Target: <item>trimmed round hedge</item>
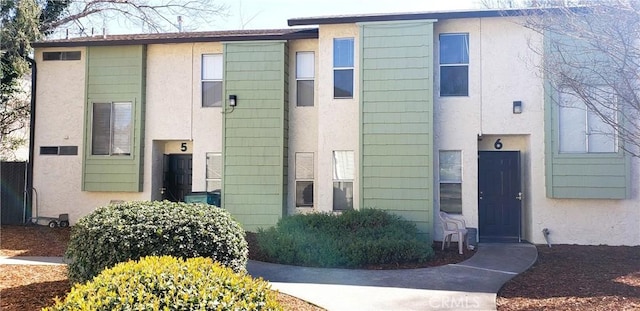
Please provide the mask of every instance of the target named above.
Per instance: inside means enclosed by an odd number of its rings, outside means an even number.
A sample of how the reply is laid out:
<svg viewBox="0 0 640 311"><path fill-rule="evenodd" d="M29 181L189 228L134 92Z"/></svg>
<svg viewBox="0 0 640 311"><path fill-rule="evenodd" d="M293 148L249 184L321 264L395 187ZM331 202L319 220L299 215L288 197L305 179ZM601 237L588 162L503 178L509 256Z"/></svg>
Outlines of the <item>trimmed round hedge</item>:
<svg viewBox="0 0 640 311"><path fill-rule="evenodd" d="M138 259L145 256L154 256L169 255L182 258L209 257L238 272L245 272L248 255L248 247L243 229L226 210L203 204L192 204L163 201L138 201L113 204L98 208L92 213L82 218L73 226L70 240L65 256L70 263L68 267L70 280L74 282L84 282L96 276L99 272L120 262Z"/></svg>
<svg viewBox="0 0 640 311"><path fill-rule="evenodd" d="M257 239L260 250L266 256L265 261L295 265L325 267L344 267L355 268L381 264L395 264L424 262L433 257L434 251L425 239L421 239L415 224L383 210L371 209L345 211L339 215L321 213L301 214L283 217L276 226L257 233Z"/></svg>
<svg viewBox="0 0 640 311"><path fill-rule="evenodd" d="M49 311L85 310L283 310L276 299L276 294L270 290L270 285L261 279L253 279L248 275L234 273L231 269L224 267L208 258L190 258L185 260L168 256L157 257L151 256L139 260L122 263L103 271L89 282L75 285L64 300L56 299L55 306L43 309Z"/></svg>

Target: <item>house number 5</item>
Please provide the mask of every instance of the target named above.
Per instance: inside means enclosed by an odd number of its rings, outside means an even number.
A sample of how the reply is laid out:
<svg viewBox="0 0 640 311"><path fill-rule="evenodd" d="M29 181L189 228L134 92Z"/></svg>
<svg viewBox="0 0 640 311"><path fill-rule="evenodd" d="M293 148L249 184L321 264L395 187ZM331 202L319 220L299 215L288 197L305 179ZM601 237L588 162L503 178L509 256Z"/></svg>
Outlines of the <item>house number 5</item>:
<svg viewBox="0 0 640 311"><path fill-rule="evenodd" d="M495 143L494 144L494 148L499 150L502 149L503 145L501 141L501 139L497 139Z"/></svg>
<svg viewBox="0 0 640 311"><path fill-rule="evenodd" d="M180 150L183 152L187 151L188 147L187 149L187 143L184 142L182 143L181 144Z"/></svg>

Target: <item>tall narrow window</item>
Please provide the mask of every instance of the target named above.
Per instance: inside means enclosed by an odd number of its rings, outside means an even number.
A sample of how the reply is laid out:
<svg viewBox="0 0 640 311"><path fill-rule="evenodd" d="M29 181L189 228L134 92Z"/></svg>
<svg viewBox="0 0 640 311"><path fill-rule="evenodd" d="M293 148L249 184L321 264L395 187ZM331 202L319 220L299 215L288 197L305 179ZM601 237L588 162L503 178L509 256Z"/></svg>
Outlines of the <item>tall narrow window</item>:
<svg viewBox="0 0 640 311"><path fill-rule="evenodd" d="M598 105L602 105L599 110L600 115L587 107L583 99L568 91L561 91L560 95L559 116L559 147L561 153L612 153L617 152L616 133L615 128L603 120L603 117L611 121L617 121L617 106L615 96L604 87L599 90L594 90L584 93L589 97L593 97L594 102Z"/></svg>
<svg viewBox="0 0 640 311"><path fill-rule="evenodd" d="M222 107L223 91L223 59L222 54L206 54L202 56L202 107Z"/></svg>
<svg viewBox="0 0 640 311"><path fill-rule="evenodd" d="M354 38L335 38L333 42L333 56L334 78L334 98L353 98L354 72Z"/></svg>
<svg viewBox="0 0 640 311"><path fill-rule="evenodd" d="M462 178L462 172L461 151L439 151L439 158L440 202L440 210L449 213L462 213L462 196L461 192Z"/></svg>
<svg viewBox="0 0 640 311"><path fill-rule="evenodd" d="M206 191L210 192L221 189L222 171L222 158L221 153L206 153Z"/></svg>
<svg viewBox="0 0 640 311"><path fill-rule="evenodd" d="M314 52L296 52L296 82L297 100L296 102L297 106L314 106L314 80L315 72L314 63L315 65L314 56Z"/></svg>
<svg viewBox="0 0 640 311"><path fill-rule="evenodd" d="M295 158L296 197L296 206L301 207L313 207L314 187L314 160L313 153L308 153L296 153Z"/></svg>
<svg viewBox="0 0 640 311"><path fill-rule="evenodd" d="M112 103L93 103L92 108L92 144L91 155L130 155L132 146L132 102L114 102Z"/></svg>
<svg viewBox="0 0 640 311"><path fill-rule="evenodd" d="M440 96L468 96L469 80L469 36L465 33L457 34L441 34L439 38L439 43L440 51L439 55L440 63Z"/></svg>
<svg viewBox="0 0 640 311"><path fill-rule="evenodd" d="M354 158L354 151L333 151L333 210L346 210L353 209L353 182L355 173Z"/></svg>

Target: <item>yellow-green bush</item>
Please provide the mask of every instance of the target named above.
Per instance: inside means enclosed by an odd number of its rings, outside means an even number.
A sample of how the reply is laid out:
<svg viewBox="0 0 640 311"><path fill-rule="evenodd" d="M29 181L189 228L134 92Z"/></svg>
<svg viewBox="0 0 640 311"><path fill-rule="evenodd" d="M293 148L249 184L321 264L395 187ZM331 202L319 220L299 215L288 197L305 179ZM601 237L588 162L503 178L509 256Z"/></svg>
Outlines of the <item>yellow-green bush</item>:
<svg viewBox="0 0 640 311"><path fill-rule="evenodd" d="M254 279L247 275L236 273L209 258L190 258L185 260L168 256L149 256L136 261L121 263L109 269L104 270L92 280L84 284L76 284L64 300L57 300L54 306L42 310L50 311L89 310L233 310L282 310L276 299L276 294L270 290L270 284L260 279Z"/></svg>

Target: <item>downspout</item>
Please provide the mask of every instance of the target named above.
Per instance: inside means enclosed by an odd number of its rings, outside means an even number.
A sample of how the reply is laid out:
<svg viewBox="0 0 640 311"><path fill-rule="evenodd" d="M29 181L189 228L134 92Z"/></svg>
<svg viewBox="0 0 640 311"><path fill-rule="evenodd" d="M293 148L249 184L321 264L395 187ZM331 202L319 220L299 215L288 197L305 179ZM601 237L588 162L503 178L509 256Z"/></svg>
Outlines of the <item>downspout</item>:
<svg viewBox="0 0 640 311"><path fill-rule="evenodd" d="M30 116L29 145L29 154L27 164L26 183L25 190L26 196L25 205L23 213L23 223L26 222L26 219L31 217L32 210L33 182L33 163L35 151L35 137L36 115L36 104L37 68L35 60L24 54L24 59L30 64L31 72Z"/></svg>

